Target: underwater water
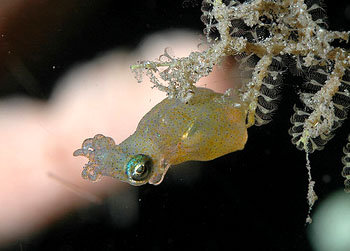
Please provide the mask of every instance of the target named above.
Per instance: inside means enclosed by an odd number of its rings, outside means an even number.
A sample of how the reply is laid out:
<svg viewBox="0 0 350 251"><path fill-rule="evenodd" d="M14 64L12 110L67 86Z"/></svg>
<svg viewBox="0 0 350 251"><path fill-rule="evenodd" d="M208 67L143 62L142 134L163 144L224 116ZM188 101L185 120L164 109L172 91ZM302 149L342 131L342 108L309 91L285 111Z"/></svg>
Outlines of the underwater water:
<svg viewBox="0 0 350 251"><path fill-rule="evenodd" d="M151 89L149 83L136 84L127 66L138 60L157 57L169 45L176 56L182 53L177 45L190 41L189 50L199 44L202 27L199 1L167 1L149 0L130 4L129 9L122 8L117 1L105 0L100 1L64 0L59 3L49 0L33 2L16 0L1 7L3 20L0 24L0 125L3 141L0 150L1 169L0 202L0 250L131 250L143 248L147 250L174 250L192 248L208 250L328 250L314 244L322 225L304 224L308 209L306 196L308 180L304 153L295 148L288 133L293 106L297 99L295 82L298 78L286 79L279 107L272 122L266 126L248 128L248 140L244 149L207 162L187 162L171 168L159 186L148 185L134 187L106 178L98 183L89 183L80 177L84 160L73 157L72 152L80 147L82 140L98 133L109 133L118 143L132 133L143 114L165 97ZM341 146L345 145L349 121L346 121L322 152L315 152L310 157L318 198L312 213L316 215L321 204L335 192L343 189ZM334 3L325 0L331 30L349 30L350 8L346 1ZM139 44L148 35L165 30L146 42ZM174 35L174 29L187 29L183 35ZM347 237L349 225L345 225L344 230L339 230ZM210 83L219 86L220 79ZM323 217L315 217L314 221L321 221ZM344 216L345 223L350 221ZM187 40L178 37L187 36Z"/></svg>

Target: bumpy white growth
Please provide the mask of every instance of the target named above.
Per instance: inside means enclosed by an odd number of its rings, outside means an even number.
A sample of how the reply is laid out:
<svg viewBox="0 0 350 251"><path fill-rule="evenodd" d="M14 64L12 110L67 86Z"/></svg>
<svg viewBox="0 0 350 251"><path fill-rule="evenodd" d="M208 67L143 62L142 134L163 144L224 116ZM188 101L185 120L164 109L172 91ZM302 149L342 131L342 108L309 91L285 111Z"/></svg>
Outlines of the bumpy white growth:
<svg viewBox="0 0 350 251"><path fill-rule="evenodd" d="M331 42L335 40L348 42L350 32L327 31L325 11L321 6L320 0L253 0L242 3L234 0L229 1L215 0L204 0L202 6L203 14L201 18L205 25L204 31L210 47L203 52L192 52L188 57L182 58L171 57L165 52L159 61L142 61L132 66L132 70L140 74L140 70L144 70L156 88L166 92L170 98L178 98L184 102L188 101L195 89L194 85L201 78L208 75L212 71L213 67L221 62L227 56L233 57L237 60L241 74L242 88L238 91L243 104L247 106L247 126L265 124L271 120L272 114L277 108L276 102L280 87L283 83L282 75L289 69L291 74L301 76L306 80L300 94L300 98L303 104L302 108L294 107L295 112L291 119L293 126L289 131L292 136L292 141L298 149L306 151L307 157L307 167L309 175L309 189L308 198L310 209L317 198L313 189L315 183L311 178L311 171L308 154L316 150L321 150L332 137L334 131L347 116L347 110L350 104L350 54L344 49L332 46ZM350 157L345 157L342 161L349 167ZM345 176L349 181L350 176L347 168Z"/></svg>

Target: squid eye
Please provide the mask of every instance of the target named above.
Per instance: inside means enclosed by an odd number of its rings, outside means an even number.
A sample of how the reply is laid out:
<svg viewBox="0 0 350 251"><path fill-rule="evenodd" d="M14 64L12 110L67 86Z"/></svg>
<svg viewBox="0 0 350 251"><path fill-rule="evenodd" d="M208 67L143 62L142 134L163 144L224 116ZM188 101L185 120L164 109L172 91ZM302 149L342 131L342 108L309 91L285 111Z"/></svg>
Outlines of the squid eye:
<svg viewBox="0 0 350 251"><path fill-rule="evenodd" d="M126 173L129 179L130 180L134 182L141 182L146 180L149 176L153 165L152 160L149 156L143 154L139 154L134 156L129 160L129 161L126 166Z"/></svg>

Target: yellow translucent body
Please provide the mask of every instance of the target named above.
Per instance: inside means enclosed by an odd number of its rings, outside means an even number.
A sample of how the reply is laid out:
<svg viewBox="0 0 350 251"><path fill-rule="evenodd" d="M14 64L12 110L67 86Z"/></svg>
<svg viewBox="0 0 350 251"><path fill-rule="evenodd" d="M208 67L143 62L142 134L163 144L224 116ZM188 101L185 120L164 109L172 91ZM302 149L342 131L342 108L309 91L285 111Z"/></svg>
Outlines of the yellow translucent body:
<svg viewBox="0 0 350 251"><path fill-rule="evenodd" d="M247 140L246 111L243 105L239 103L238 98L234 96L227 96L216 93L208 89L198 88L188 102L184 103L175 98L166 98L149 111L141 120L134 134L129 137L119 145L115 145L111 139L99 134L92 139L88 139L83 147L75 152L75 155L82 155L88 157L90 161L85 167L85 172L92 173L94 177L101 175L111 176L134 185L140 185L148 182L152 184L160 184L169 166L192 160L208 161L243 148ZM143 154L151 157L153 163L151 175L146 181L134 183L127 178L125 169L129 160L138 154Z"/></svg>
<svg viewBox="0 0 350 251"><path fill-rule="evenodd" d="M172 165L191 160L200 160L202 161L211 160L231 152L238 150L243 149L247 139L247 130L245 122L245 113L241 107L230 97L223 98L223 96L208 89L196 89L195 95L190 99L188 103L183 103L179 100L175 99L165 99L144 116L140 122L134 135L126 140L141 141L151 141L153 147L141 151L155 158L161 156L166 159L167 163Z"/></svg>

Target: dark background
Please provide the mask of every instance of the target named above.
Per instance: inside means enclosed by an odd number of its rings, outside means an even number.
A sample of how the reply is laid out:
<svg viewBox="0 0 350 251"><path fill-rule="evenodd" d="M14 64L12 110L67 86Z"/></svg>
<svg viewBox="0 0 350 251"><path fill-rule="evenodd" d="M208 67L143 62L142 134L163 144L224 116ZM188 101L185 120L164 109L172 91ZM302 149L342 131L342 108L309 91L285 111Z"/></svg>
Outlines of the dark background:
<svg viewBox="0 0 350 251"><path fill-rule="evenodd" d="M13 243L7 250L170 250L174 249L233 250L311 250L306 234L308 227L304 225L308 207L306 199L307 187L307 171L305 167L305 154L297 150L290 142L288 131L293 105L297 99L295 82L301 79L287 78L279 108L270 124L249 129L249 139L245 149L202 164L199 168L200 177L189 182L178 180L178 176L174 176L175 168L168 174L160 186L146 185L135 189L139 191L139 219L131 225L123 227L113 223L107 201L101 205L73 212L42 233ZM49 98L56 80L73 65L93 58L106 51L120 46L133 49L143 37L153 32L171 28L190 28L200 32L203 28L200 18L200 1L170 1L160 0L128 1L122 6L121 1L109 0L65 0L61 1L37 1L33 4L23 5L23 9L7 17L6 25L2 27L4 36L0 40L0 96L5 97L15 94L22 94L45 100ZM341 161L342 149L346 142L349 125L347 120L323 151L312 154L311 161L313 178L316 182L316 190L320 201L332 191L343 188L343 179L340 174L342 167ZM346 15L347 1L326 1L330 27L334 30L350 30L350 14Z"/></svg>

